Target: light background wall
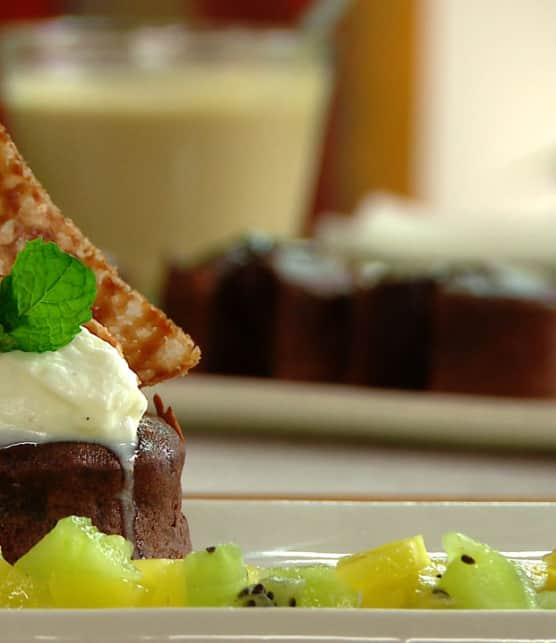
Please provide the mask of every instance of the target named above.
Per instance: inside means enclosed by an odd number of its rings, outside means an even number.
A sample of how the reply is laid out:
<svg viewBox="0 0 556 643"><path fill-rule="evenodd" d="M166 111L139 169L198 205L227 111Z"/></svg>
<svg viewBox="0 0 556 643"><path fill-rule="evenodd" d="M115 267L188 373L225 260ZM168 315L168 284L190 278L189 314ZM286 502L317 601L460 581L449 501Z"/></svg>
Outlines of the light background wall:
<svg viewBox="0 0 556 643"><path fill-rule="evenodd" d="M415 142L413 148L413 186L416 194L432 202L447 206L499 204L537 197L556 189L556 0L419 0L417 13L416 100Z"/></svg>

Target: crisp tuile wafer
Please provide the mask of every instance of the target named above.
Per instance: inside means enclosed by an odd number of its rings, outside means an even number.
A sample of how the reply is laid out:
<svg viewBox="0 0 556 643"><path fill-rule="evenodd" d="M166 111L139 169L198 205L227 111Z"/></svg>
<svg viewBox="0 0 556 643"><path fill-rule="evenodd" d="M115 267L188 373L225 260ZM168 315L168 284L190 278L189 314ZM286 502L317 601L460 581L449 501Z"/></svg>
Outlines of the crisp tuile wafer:
<svg viewBox="0 0 556 643"><path fill-rule="evenodd" d="M162 399L159 394L154 394L153 401L158 417L165 421L170 426L175 430L179 437L183 440L184 438L183 431L175 414L171 406L165 407Z"/></svg>
<svg viewBox="0 0 556 643"><path fill-rule="evenodd" d="M54 241L61 249L78 258L90 267L96 274L98 291L93 310L94 319L101 324L121 347L124 355L130 366L137 374L142 385L147 386L184 374L198 363L201 353L189 336L119 277L115 268L109 265L103 255L83 234L71 220L64 217L23 160L5 128L0 125L0 275L9 274L17 255L29 240L39 237L47 241Z"/></svg>

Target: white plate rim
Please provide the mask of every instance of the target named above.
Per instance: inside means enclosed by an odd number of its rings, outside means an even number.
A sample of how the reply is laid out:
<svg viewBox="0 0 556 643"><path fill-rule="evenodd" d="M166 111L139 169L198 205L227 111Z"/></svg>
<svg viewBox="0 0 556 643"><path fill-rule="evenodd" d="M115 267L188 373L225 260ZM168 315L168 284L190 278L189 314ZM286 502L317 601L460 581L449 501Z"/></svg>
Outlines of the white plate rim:
<svg viewBox="0 0 556 643"><path fill-rule="evenodd" d="M387 390L327 384L301 383L251 378L205 375L190 375L147 390L148 397L158 392L166 404L171 405L182 423L188 429L218 432L255 432L259 435L269 434L369 438L391 441L406 441L453 445L542 449L556 449L556 400L514 399Z"/></svg>
<svg viewBox="0 0 556 643"><path fill-rule="evenodd" d="M2 639L22 643L80 641L111 641L115 643L189 641L200 643L222 641L250 641L258 643L320 641L375 641L434 641L491 640L523 641L554 638L556 631L556 612L474 612L439 612L399 610L272 610L190 609L162 610L32 610L25 612L0 611L0 630ZM387 519L397 514L412 522L418 516L429 521L429 529L444 517L479 525L495 534L501 528L508 544L515 543L507 532L510 525L514 525L514 531L540 536L530 523L538 519L548 531L556 522L556 502L430 501L353 501L206 499L184 498L184 509L192 524L193 534L203 522L206 531L200 538L210 538L226 524L230 534L244 521L246 529L240 540L248 532L249 520L257 516L265 520L273 516L276 522L306 515L308 520L293 526L298 529L320 530L323 524L341 524L345 517L359 517L358 530L370 516L384 521L386 532L390 533L394 526ZM486 516L491 516L490 525L486 524ZM534 544L544 542L540 537Z"/></svg>

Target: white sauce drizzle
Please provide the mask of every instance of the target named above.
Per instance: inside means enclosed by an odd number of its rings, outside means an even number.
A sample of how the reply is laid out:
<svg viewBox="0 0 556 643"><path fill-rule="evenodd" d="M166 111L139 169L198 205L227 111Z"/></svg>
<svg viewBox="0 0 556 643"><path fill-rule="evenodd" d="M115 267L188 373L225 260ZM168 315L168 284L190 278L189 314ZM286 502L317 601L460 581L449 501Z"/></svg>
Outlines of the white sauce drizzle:
<svg viewBox="0 0 556 643"><path fill-rule="evenodd" d="M118 496L121 509L123 535L135 545L134 467L136 455L138 425L147 407L147 400L138 387L137 378L117 350L83 328L70 344L57 351L38 354L15 351L0 354L0 449L25 444L39 445L46 443L77 442L98 444L107 448L119 461L123 476L122 488Z"/></svg>

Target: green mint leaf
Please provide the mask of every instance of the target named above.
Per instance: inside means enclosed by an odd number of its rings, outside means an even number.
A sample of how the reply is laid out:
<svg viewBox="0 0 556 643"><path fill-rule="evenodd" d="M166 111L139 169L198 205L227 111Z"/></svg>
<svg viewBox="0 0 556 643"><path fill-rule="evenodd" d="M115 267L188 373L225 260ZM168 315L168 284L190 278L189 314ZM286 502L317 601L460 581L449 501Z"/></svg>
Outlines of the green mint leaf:
<svg viewBox="0 0 556 643"><path fill-rule="evenodd" d="M0 324L0 352L8 352L16 349L16 340L6 333L3 326Z"/></svg>
<svg viewBox="0 0 556 643"><path fill-rule="evenodd" d="M4 278L0 284L0 319L2 322L2 329L3 333L8 333L7 328L12 326L10 319L16 325L18 317L17 306L17 302L13 290L13 284L12 275L10 274Z"/></svg>
<svg viewBox="0 0 556 643"><path fill-rule="evenodd" d="M92 319L92 307L96 294L96 280L93 271L71 255L61 251L56 244L38 239L28 243L18 255L11 272L0 284L0 320L3 330L0 334L0 352L11 350L21 350L29 352L42 352L55 350L69 343L80 330L80 326Z"/></svg>

